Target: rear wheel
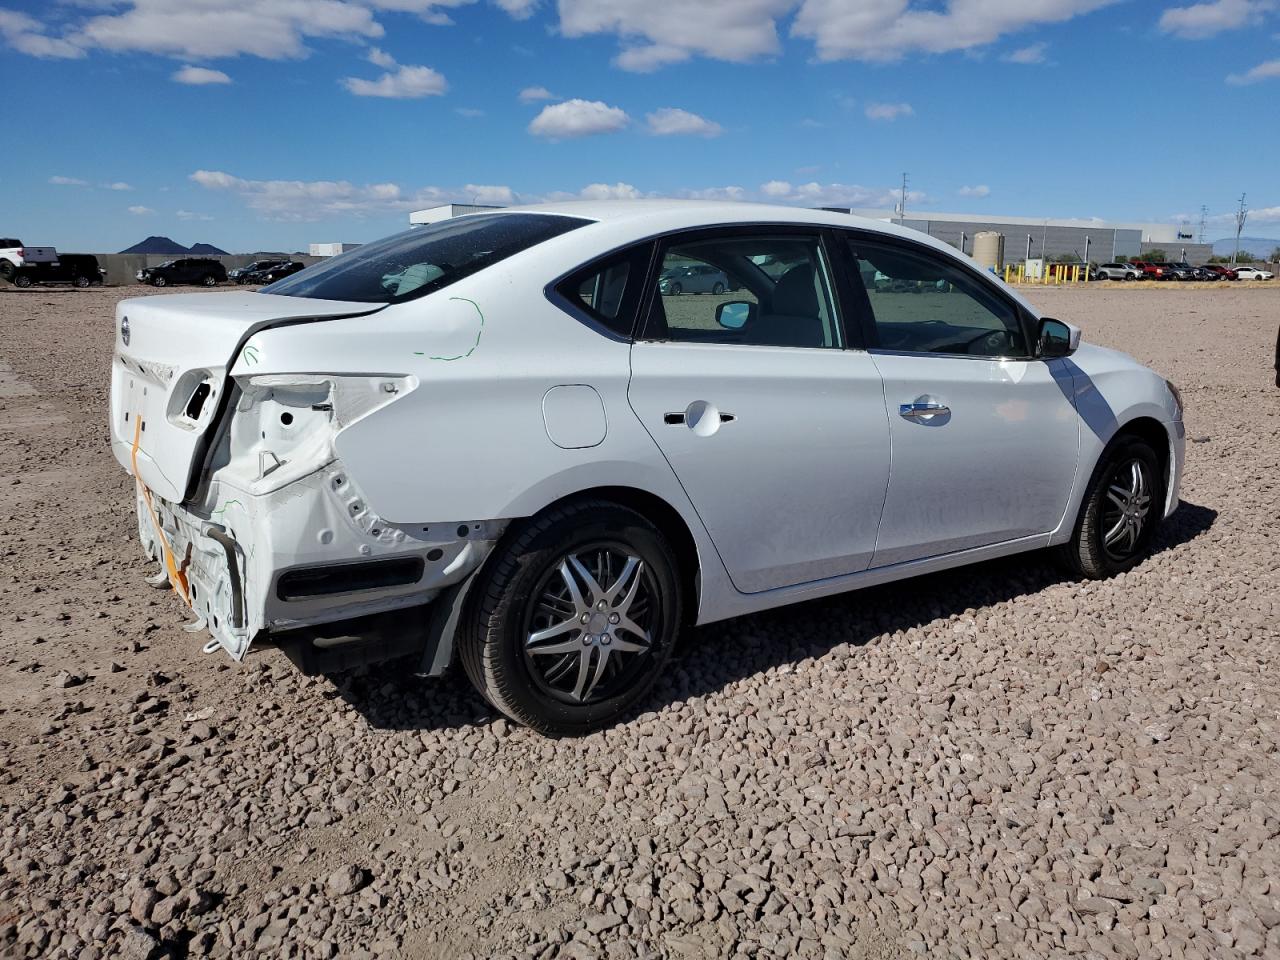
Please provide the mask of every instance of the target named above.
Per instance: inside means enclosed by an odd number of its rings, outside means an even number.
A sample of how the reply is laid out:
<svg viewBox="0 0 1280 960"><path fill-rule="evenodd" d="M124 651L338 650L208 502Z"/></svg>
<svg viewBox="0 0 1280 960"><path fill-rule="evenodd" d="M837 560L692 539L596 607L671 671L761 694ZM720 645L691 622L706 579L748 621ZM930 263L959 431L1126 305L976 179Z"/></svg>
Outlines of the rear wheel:
<svg viewBox="0 0 1280 960"><path fill-rule="evenodd" d="M13 282L16 287L23 288L30 288L33 284L32 277L20 272L13 277Z"/></svg>
<svg viewBox="0 0 1280 960"><path fill-rule="evenodd" d="M1062 558L1074 573L1092 579L1106 578L1132 568L1146 555L1153 535L1162 519L1164 503L1164 484L1157 455L1148 442L1128 434L1114 442L1104 454L1095 471L1081 508L1072 540L1060 548Z"/></svg>
<svg viewBox="0 0 1280 960"><path fill-rule="evenodd" d="M712 292L715 295L722 295L725 291L725 284L717 282L713 285Z"/></svg>
<svg viewBox="0 0 1280 960"><path fill-rule="evenodd" d="M547 735L583 734L613 723L640 700L668 664L681 620L681 598L675 556L662 534L642 516L629 508L603 501L587 501L552 510L527 522L490 558L458 639L461 662L470 681L495 707L513 719Z"/></svg>
<svg viewBox="0 0 1280 960"><path fill-rule="evenodd" d="M88 288L91 284L90 278L83 275L77 275L73 282L75 287L83 289L84 288Z"/></svg>
<svg viewBox="0 0 1280 960"><path fill-rule="evenodd" d="M211 287L216 285L218 281L214 275L208 274L203 277L201 281L202 284L207 287Z"/></svg>

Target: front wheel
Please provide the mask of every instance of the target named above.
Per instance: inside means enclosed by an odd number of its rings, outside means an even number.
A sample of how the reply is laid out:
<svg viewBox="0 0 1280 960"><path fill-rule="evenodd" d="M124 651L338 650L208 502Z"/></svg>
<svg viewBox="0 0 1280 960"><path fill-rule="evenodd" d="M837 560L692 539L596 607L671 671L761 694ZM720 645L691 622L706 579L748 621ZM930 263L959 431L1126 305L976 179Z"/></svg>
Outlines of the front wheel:
<svg viewBox="0 0 1280 960"><path fill-rule="evenodd" d="M682 615L677 560L666 539L647 519L629 508L603 501L585 501L548 511L518 527L488 561L458 638L461 662L470 681L500 712L548 736L585 734L613 723L636 704L661 674L672 653Z"/></svg>
<svg viewBox="0 0 1280 960"><path fill-rule="evenodd" d="M1062 559L1075 574L1091 579L1102 579L1125 571L1136 565L1148 551L1152 537L1163 516L1164 484L1157 455L1149 444L1135 436L1125 436L1113 443L1100 460L1085 496L1072 539L1060 548Z"/></svg>
<svg viewBox="0 0 1280 960"><path fill-rule="evenodd" d="M13 282L16 287L23 288L28 288L32 286L33 282L30 276L19 272L13 277Z"/></svg>
<svg viewBox="0 0 1280 960"><path fill-rule="evenodd" d="M218 282L214 275L207 275L202 278L201 282L204 286L209 287L215 286Z"/></svg>
<svg viewBox="0 0 1280 960"><path fill-rule="evenodd" d="M156 276L151 281L152 284L157 287L163 287L167 286L167 279L162 276Z"/></svg>

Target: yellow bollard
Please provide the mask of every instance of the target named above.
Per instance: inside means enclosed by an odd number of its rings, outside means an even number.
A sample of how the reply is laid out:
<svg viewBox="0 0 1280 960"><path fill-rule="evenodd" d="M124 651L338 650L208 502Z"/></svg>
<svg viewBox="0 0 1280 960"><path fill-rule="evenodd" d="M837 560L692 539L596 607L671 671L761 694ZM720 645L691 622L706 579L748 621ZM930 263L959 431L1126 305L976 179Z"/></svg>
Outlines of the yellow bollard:
<svg viewBox="0 0 1280 960"><path fill-rule="evenodd" d="M1017 271L1017 283L1021 284L1024 282L1025 264L1019 264Z"/></svg>
<svg viewBox="0 0 1280 960"><path fill-rule="evenodd" d="M1006 265L1004 272L1004 280L1007 285L1010 280L1010 273L1011 269L1010 265Z"/></svg>
<svg viewBox="0 0 1280 960"><path fill-rule="evenodd" d="M1072 283L1078 283L1080 278L1080 269L1079 265L1075 265L1072 269Z"/></svg>

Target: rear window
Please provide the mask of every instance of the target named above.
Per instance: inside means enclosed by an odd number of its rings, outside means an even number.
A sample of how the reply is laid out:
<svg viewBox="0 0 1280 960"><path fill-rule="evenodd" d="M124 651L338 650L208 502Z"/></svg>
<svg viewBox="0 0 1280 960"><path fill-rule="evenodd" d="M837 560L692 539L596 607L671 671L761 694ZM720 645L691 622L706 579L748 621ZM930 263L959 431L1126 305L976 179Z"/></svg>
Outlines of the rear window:
<svg viewBox="0 0 1280 960"><path fill-rule="evenodd" d="M466 216L415 229L368 244L315 265L263 288L261 292L296 297L387 304L409 300L428 294L513 255L589 222L579 218L540 214L509 213Z"/></svg>

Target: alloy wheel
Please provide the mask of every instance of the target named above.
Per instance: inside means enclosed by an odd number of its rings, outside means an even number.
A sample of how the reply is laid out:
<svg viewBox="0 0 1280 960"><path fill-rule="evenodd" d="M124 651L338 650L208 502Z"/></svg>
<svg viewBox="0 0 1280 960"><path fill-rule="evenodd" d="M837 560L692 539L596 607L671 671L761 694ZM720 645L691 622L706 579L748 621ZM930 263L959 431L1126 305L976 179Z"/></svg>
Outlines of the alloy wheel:
<svg viewBox="0 0 1280 960"><path fill-rule="evenodd" d="M645 664L663 638L654 635L654 627L662 623L661 594L652 573L643 561L620 543L599 543L575 550L550 567L533 593L528 607L523 652L525 664L538 688L556 699L573 704L597 703L622 693L643 676Z"/></svg>
<svg viewBox="0 0 1280 960"><path fill-rule="evenodd" d="M1146 526L1151 503L1151 484L1147 464L1135 457L1118 465L1108 483L1104 508L1101 512L1100 524L1103 536L1103 545L1108 555L1116 559L1126 559L1136 551Z"/></svg>

